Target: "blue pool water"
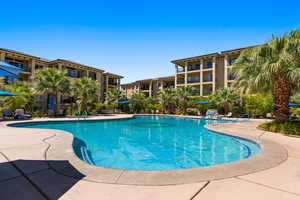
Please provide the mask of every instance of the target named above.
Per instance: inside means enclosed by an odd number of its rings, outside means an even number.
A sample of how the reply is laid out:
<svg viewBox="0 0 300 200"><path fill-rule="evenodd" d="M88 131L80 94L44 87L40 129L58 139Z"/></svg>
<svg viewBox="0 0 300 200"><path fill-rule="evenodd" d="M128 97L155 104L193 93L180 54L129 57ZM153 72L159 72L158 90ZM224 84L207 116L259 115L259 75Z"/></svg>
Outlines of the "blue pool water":
<svg viewBox="0 0 300 200"><path fill-rule="evenodd" d="M183 118L177 117L151 116L137 116L132 119L97 121L49 122L45 122L17 124L13 126L35 128L58 129L70 132L74 135L73 147L74 151L79 158L91 164L103 167L134 170L163 170L182 169L208 166L231 162L247 158L257 153L261 149L258 145L251 141L209 131L203 127L209 121L202 119Z"/></svg>

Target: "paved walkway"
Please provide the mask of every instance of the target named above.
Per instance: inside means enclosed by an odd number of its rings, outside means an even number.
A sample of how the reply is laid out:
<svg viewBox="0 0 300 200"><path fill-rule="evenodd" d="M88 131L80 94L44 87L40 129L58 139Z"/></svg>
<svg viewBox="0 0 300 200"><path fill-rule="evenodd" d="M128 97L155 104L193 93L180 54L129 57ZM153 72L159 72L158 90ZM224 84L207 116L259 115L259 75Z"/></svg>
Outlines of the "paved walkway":
<svg viewBox="0 0 300 200"><path fill-rule="evenodd" d="M31 199L37 200L44 199L85 200L85 199L118 200L182 200L188 200L192 199L199 200L251 200L300 200L300 138L295 138L283 136L279 134L269 133L254 129L261 122L257 121L250 121L241 123L227 124L218 125L209 127L214 130L241 136L250 134L277 142L286 148L289 154L287 160L274 168L242 176L222 180L170 186L135 186L97 183L68 177L62 175L51 169L45 161L45 152L50 146L42 140L52 136L52 133L40 135L38 130L32 129L8 128L4 126L4 122L0 122L0 200ZM105 116L97 118L111 118L115 116Z"/></svg>

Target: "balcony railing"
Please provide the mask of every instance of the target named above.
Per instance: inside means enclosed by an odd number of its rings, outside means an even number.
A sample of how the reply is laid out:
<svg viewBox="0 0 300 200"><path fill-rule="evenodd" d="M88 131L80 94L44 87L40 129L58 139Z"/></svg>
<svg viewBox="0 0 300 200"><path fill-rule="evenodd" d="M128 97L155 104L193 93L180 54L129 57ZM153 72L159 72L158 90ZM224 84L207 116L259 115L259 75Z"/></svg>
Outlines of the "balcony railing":
<svg viewBox="0 0 300 200"><path fill-rule="evenodd" d="M79 72L73 71L68 71L65 75L72 78L80 78L84 77L84 74Z"/></svg>
<svg viewBox="0 0 300 200"><path fill-rule="evenodd" d="M113 85L117 86L118 84L119 83L115 82L108 81L108 85Z"/></svg>
<svg viewBox="0 0 300 200"><path fill-rule="evenodd" d="M188 79L187 82L190 83L200 83L200 78L195 78L197 79L193 78L195 79Z"/></svg>
<svg viewBox="0 0 300 200"><path fill-rule="evenodd" d="M200 70L200 65L197 65L193 66L188 66L188 71L191 71Z"/></svg>

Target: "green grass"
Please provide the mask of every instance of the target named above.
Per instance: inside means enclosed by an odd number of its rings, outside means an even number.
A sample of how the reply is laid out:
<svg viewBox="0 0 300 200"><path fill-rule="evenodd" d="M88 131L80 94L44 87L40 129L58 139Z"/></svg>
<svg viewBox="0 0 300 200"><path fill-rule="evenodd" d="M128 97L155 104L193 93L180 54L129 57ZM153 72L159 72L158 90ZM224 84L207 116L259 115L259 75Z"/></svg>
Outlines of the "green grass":
<svg viewBox="0 0 300 200"><path fill-rule="evenodd" d="M300 122L291 122L279 123L275 121L273 121L271 122L265 123L260 125L259 127L267 131L274 132L283 133L281 134L289 135L293 135L300 136Z"/></svg>

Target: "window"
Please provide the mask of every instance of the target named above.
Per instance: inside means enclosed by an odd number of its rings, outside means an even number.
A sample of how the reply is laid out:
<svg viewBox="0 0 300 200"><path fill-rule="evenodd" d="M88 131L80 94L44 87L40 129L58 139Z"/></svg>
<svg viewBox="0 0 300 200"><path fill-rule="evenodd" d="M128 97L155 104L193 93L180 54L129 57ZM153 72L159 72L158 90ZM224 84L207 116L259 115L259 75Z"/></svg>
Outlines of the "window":
<svg viewBox="0 0 300 200"><path fill-rule="evenodd" d="M36 71L37 70L43 69L43 65L40 65L36 64L35 67Z"/></svg>

